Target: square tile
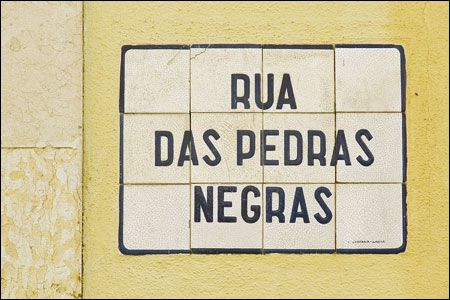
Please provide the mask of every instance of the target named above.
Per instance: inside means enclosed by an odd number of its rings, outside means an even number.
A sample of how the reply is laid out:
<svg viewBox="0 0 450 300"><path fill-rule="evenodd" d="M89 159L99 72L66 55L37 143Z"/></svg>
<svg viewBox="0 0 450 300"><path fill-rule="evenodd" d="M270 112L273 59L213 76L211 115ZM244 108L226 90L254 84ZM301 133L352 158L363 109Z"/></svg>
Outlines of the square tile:
<svg viewBox="0 0 450 300"><path fill-rule="evenodd" d="M255 74L262 74L262 51L261 47L257 45L237 47L230 45L226 48L215 45L193 45L191 49L191 112L222 112L251 111L255 112L260 110L255 103L255 90L257 89L261 98L261 90L262 84L256 86ZM232 107L232 94L240 98L248 95L248 108L245 108L243 103L237 102L235 110ZM236 79L236 89L232 91L232 74L241 74L247 79Z"/></svg>
<svg viewBox="0 0 450 300"><path fill-rule="evenodd" d="M237 252L242 253L246 252L257 253L262 251L262 184L237 185L233 184L211 185L199 185L193 184L191 188L191 195L192 199L191 208L191 246L194 253L198 252L203 253Z"/></svg>
<svg viewBox="0 0 450 300"><path fill-rule="evenodd" d="M290 48L284 49L274 46L275 48L265 48L271 46L266 46L263 50L263 84L264 102L273 103L266 111L275 112L334 112L334 51L331 46L322 45L318 46L314 49L290 46Z"/></svg>
<svg viewBox="0 0 450 300"><path fill-rule="evenodd" d="M120 242L120 250L125 254L189 252L190 244L190 230L189 225L190 215L189 211L190 201L190 185L126 185L121 187L121 199Z"/></svg>
<svg viewBox="0 0 450 300"><path fill-rule="evenodd" d="M336 119L337 135L341 129L348 148L349 160L345 162L345 148L343 145L339 152L343 159L336 162L337 182L396 182L400 183L404 181L404 170L405 156L404 148L405 144L404 127L404 123L402 113L338 113ZM337 137L337 143L344 139ZM350 162L350 166L345 164Z"/></svg>
<svg viewBox="0 0 450 300"><path fill-rule="evenodd" d="M389 47L383 46L361 47L349 46L337 46L335 50L336 60L336 111L341 112L370 111L373 112L399 112L403 111L405 80L403 47L399 46L393 46Z"/></svg>
<svg viewBox="0 0 450 300"><path fill-rule="evenodd" d="M145 48L136 48L124 46L124 66L124 73L122 78L123 92L124 112L159 112L172 113L176 112L189 113L190 86L190 52L188 46L175 46L171 49L166 49L156 46L149 46Z"/></svg>
<svg viewBox="0 0 450 300"><path fill-rule="evenodd" d="M180 165L179 159L182 147L182 142L186 131L189 131L189 114L124 114L122 117L122 128L123 140L122 145L123 151L122 165L123 171L122 178L124 183L189 183L189 177L190 161L185 161ZM157 151L157 141L160 141L160 151ZM173 150L172 155L169 154L169 148ZM156 132L165 132L160 134Z"/></svg>
<svg viewBox="0 0 450 300"><path fill-rule="evenodd" d="M275 252L334 252L335 248L335 205L334 184L315 185L311 184L298 184L280 185L276 184L270 185L264 184L265 215L264 230L264 252L268 253Z"/></svg>
<svg viewBox="0 0 450 300"><path fill-rule="evenodd" d="M264 182L282 183L291 182L296 183L301 182L320 183L318 182L330 183L335 181L335 167L331 165L334 142L335 119L334 114L287 114L263 113L264 129L266 136L265 143L267 148L272 148L268 145L273 145L276 149L272 151L266 151L266 158L271 163L279 165L270 165L265 162L264 169ZM316 155L322 159L310 159L308 157L314 158L312 154L320 154L324 155ZM289 151L289 157L285 152L287 148ZM273 135L266 135L273 132ZM303 148L299 151L299 147Z"/></svg>
<svg viewBox="0 0 450 300"><path fill-rule="evenodd" d="M336 226L337 248L337 252L370 252L395 253L404 251L406 246L406 205L405 201L406 193L404 185L400 184L337 184L336 189Z"/></svg>
<svg viewBox="0 0 450 300"><path fill-rule="evenodd" d="M263 170L260 161L260 132L262 129L262 113L191 113L191 124L196 152L198 157L198 165L192 163L191 174L191 181L195 183L205 183L212 182L216 183L229 182L235 183L246 182L262 182L262 174ZM210 136L206 137L214 146L220 156L220 163L216 158L210 148L205 142L205 132L211 129L217 133L217 139ZM216 162L214 164L208 164L205 160L205 155ZM241 162L238 162L238 152L245 154ZM238 136L238 131L244 132Z"/></svg>

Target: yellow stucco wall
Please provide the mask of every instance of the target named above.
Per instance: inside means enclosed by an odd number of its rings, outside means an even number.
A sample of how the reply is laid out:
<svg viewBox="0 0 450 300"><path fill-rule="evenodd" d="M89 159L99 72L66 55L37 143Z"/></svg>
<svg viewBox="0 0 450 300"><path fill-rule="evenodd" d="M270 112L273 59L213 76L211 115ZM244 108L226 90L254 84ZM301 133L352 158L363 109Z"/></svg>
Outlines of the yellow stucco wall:
<svg viewBox="0 0 450 300"><path fill-rule="evenodd" d="M83 293L84 297L312 297L448 297L448 49L448 3L192 3L101 3L85 2L84 7L84 51L85 56L84 115L84 175L83 179L84 233ZM408 197L408 244L406 252L398 255L183 255L121 256L117 246L118 210L119 117L118 113L120 49L123 44L153 44L177 43L281 43L285 44L326 43L389 43L402 44L406 50L407 68Z"/></svg>

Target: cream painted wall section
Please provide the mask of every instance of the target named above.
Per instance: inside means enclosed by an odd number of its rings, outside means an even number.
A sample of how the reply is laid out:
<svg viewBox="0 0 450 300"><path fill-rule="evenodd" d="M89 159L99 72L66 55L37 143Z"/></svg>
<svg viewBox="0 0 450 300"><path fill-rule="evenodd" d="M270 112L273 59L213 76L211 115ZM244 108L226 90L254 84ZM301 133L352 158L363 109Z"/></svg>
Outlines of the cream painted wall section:
<svg viewBox="0 0 450 300"><path fill-rule="evenodd" d="M1 7L1 212L1 298L76 298L81 296L81 238L82 118L82 4L75 2L2 2Z"/></svg>
<svg viewBox="0 0 450 300"><path fill-rule="evenodd" d="M83 281L84 297L267 297L415 297L448 297L448 18L448 3L322 3L318 2L302 3L282 2L248 3L238 2L216 3L120 3L103 3L85 2L85 106L84 115L85 135L83 192L84 198L84 242ZM408 192L408 245L405 253L394 255L285 255L279 254L257 255L166 255L124 256L118 251L119 133L119 74L121 46L125 44L190 44L194 43L266 43L277 44L391 43L400 44L406 49L407 73Z"/></svg>
<svg viewBox="0 0 450 300"><path fill-rule="evenodd" d="M1 76L2 102L1 125L2 147L13 147L17 145L31 147L44 147L48 146L61 147L79 147L81 140L81 120L82 112L81 108L82 50L82 12L82 4L74 2L24 3L2 2Z"/></svg>

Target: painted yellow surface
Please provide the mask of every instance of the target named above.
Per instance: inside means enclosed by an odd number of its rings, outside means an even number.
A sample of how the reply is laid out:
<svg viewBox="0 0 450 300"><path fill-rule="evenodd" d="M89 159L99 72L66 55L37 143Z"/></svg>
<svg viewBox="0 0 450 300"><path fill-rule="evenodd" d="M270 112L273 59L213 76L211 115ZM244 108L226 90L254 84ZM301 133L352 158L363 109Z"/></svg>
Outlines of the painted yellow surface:
<svg viewBox="0 0 450 300"><path fill-rule="evenodd" d="M336 297L448 297L448 39L448 3L213 3L103 3L85 2L84 7L85 68L84 107L84 246L83 283L84 297ZM405 253L394 255L192 255L123 256L117 248L118 217L119 117L118 113L120 49L123 44L167 44L171 43L282 43L286 44L325 43L389 43L402 44L406 50L407 68L408 197L408 245Z"/></svg>

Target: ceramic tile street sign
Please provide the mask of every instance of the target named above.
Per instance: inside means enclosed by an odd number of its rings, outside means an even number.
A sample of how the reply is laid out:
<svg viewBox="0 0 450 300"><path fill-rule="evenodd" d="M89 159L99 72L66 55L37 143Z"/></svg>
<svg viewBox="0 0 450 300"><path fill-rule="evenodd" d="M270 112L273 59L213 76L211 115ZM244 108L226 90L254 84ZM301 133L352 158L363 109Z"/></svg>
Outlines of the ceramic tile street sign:
<svg viewBox="0 0 450 300"><path fill-rule="evenodd" d="M405 59L402 46L393 45L216 45L170 45L124 46L122 50L120 82L120 185L119 248L122 254L199 253L399 253L406 249L406 194Z"/></svg>

